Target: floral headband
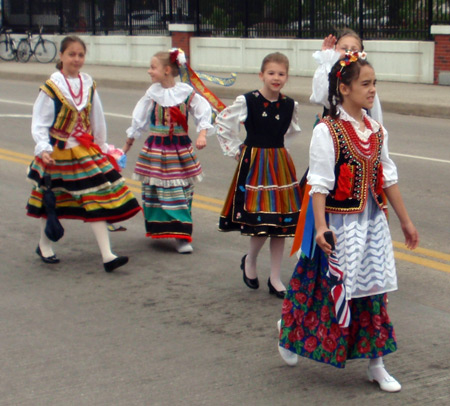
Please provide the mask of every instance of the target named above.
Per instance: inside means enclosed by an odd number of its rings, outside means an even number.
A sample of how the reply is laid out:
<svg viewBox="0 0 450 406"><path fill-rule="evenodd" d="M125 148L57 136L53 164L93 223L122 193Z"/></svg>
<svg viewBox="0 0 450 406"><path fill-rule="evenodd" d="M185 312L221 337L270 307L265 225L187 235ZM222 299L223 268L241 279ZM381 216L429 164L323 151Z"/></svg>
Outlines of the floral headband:
<svg viewBox="0 0 450 406"><path fill-rule="evenodd" d="M340 69L336 74L336 78L341 79L342 77L342 72L345 67L349 65L353 62L356 62L358 59L365 60L367 56L368 55L364 52L352 51L346 51L344 58L340 61L341 68Z"/></svg>
<svg viewBox="0 0 450 406"><path fill-rule="evenodd" d="M186 57L184 51L178 48L174 48L170 50L169 49L170 61L172 63L174 63L179 67L186 64Z"/></svg>

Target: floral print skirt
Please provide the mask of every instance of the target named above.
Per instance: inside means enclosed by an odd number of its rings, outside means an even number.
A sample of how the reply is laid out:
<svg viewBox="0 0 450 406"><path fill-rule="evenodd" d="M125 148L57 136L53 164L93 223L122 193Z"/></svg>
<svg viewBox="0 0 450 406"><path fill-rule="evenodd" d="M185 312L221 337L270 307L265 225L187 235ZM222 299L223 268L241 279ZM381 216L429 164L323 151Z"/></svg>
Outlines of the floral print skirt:
<svg viewBox="0 0 450 406"><path fill-rule="evenodd" d="M334 305L331 294L331 286L326 275L328 268L328 259L317 246L313 258L308 258L302 253L289 284L288 290L282 308L282 319L279 345L302 356L340 368L344 368L347 359L366 358L376 358L396 351L397 347L394 329L387 312L387 294L381 294L349 300L349 305L351 313L351 322L347 328L341 328L337 322Z"/></svg>

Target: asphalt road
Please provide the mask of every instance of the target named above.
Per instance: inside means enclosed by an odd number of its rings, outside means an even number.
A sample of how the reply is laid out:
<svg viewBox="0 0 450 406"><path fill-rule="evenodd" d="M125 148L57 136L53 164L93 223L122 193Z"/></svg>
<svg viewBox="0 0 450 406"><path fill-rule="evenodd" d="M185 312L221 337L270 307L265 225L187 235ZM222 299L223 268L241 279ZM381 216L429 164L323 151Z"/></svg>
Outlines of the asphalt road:
<svg viewBox="0 0 450 406"><path fill-rule="evenodd" d="M396 251L400 291L390 294L390 314L396 329L399 351L385 358L387 368L403 385L402 393L394 394L383 393L365 378L366 361L352 361L344 371L302 359L296 368L288 368L278 356L276 322L280 315L281 301L269 295L264 283L258 291L251 291L243 285L239 262L248 245L248 239L235 233L217 232L218 214L236 163L223 156L216 139L210 138L206 149L198 153L207 177L197 186L194 201L194 254L185 256L177 254L171 242L154 242L144 237L143 218L137 216L123 224L129 230L110 235L116 253L130 256L129 264L110 275L103 271L99 252L89 226L73 221L65 221L66 235L54 248L62 262L57 265L44 265L34 252L39 236L38 222L25 216L25 204L31 187L25 180L26 166L32 158L34 144L30 135L31 108L40 83L0 80L0 206L1 212L0 266L0 406L163 405L318 405L330 403L337 405L446 405L450 403L450 270L448 182L450 174L448 120L385 114L385 124L390 134L390 151L398 166L404 199L421 236L421 247L415 252L404 251L398 222L391 214L391 226ZM122 147L133 107L144 91L99 89L106 113L110 143ZM302 105L300 121L304 134L289 147L300 175L306 170L309 140L317 107ZM295 266L295 258L287 256L291 245L287 244L283 267L286 284ZM265 282L269 273L268 250L265 246L260 261L260 279ZM130 178L141 140L130 153L124 176ZM130 187L139 196L139 185L129 180Z"/></svg>

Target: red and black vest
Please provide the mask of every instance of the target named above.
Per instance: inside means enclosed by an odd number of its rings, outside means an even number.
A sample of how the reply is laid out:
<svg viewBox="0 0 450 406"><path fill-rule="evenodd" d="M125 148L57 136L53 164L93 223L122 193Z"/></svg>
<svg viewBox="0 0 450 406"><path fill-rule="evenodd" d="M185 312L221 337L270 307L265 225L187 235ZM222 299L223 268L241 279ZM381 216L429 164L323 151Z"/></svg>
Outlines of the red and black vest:
<svg viewBox="0 0 450 406"><path fill-rule="evenodd" d="M382 126L377 133L372 132L367 142L362 141L349 121L334 119L328 116L321 121L327 125L332 137L335 149L335 184L333 189L326 198L326 212L333 213L358 213L363 211L370 193L371 193L380 209L385 209L383 198L383 171L380 157L384 139ZM369 121L365 119L366 128L372 129Z"/></svg>

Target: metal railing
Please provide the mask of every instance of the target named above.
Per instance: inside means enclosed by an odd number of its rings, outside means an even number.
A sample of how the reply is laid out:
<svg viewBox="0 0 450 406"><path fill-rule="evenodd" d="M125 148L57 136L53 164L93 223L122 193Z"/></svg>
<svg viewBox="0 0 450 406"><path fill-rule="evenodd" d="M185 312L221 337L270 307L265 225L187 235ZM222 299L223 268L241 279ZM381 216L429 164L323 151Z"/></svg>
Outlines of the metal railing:
<svg viewBox="0 0 450 406"><path fill-rule="evenodd" d="M46 33L53 32L63 34L74 32L104 35L169 35L168 22L186 22L195 24L197 36L215 36L257 38L321 38L339 28L347 26L355 30L363 39L382 39L425 40L430 39L430 25L435 24L450 24L450 0L269 0L57 0L1 0L3 13L3 26L10 28L19 33L43 25Z"/></svg>

